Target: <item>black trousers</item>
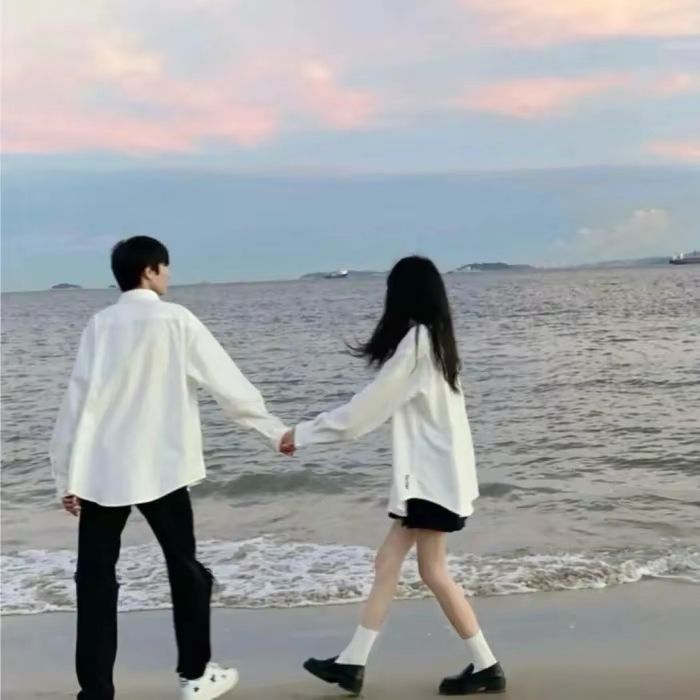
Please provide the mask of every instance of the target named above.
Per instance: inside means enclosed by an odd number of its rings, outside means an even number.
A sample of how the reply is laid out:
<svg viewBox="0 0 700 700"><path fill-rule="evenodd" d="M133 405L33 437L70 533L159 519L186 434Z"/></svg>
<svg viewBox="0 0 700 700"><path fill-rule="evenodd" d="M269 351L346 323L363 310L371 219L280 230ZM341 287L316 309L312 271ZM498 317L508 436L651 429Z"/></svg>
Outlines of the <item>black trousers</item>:
<svg viewBox="0 0 700 700"><path fill-rule="evenodd" d="M114 699L113 668L117 651L117 611L118 589L115 568L120 552L121 534L131 511L131 506L107 507L83 500L79 528L78 560L76 576L77 592L77 633L76 668L81 691L78 696L81 700L110 700ZM192 508L188 490L183 488L152 502L138 505L161 546L166 561L171 590L178 655L177 672L186 679L201 678L211 657L210 640L210 603L213 579L211 573L197 561Z"/></svg>

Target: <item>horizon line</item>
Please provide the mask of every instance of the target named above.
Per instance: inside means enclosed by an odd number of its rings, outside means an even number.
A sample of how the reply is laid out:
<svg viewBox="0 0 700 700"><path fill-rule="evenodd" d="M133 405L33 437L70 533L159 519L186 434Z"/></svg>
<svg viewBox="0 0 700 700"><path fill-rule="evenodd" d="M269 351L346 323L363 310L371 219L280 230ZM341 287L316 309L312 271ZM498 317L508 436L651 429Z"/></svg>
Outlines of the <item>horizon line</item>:
<svg viewBox="0 0 700 700"><path fill-rule="evenodd" d="M443 276L454 274L461 274L485 272L489 274L499 273L510 274L516 273L547 272L600 269L618 269L628 267L630 263L642 263L647 262L649 266L662 265L661 260L669 261L672 256L667 254L637 258L606 260L556 265L534 265L527 263L504 263L500 261L486 262L473 262L445 271L440 271ZM288 283L304 281L317 275L326 274L330 271L307 272L293 278L276 278L241 280L215 281L204 280L197 282L170 284L171 289L205 286ZM84 287L75 282L75 287L58 289L51 287L44 287L35 289L15 290L10 289L0 290L0 294L23 294L49 292L82 291L121 291L112 284L104 286L88 286ZM482 270L467 271L463 269L472 265L488 265L505 264L512 268L522 269ZM371 275L387 275L390 270L386 270L350 270L350 274ZM74 283L57 283L61 284L74 284Z"/></svg>

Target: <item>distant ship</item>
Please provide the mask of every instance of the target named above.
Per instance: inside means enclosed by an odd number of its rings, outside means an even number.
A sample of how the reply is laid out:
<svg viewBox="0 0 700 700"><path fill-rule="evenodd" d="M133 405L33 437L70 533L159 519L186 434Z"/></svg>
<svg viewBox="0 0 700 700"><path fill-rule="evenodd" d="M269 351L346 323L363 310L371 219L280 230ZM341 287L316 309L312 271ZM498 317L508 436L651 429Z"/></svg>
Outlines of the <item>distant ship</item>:
<svg viewBox="0 0 700 700"><path fill-rule="evenodd" d="M669 261L670 264L677 265L696 264L700 264L700 251L694 251L689 253L681 253L673 256Z"/></svg>
<svg viewBox="0 0 700 700"><path fill-rule="evenodd" d="M324 275L324 279L338 279L347 278L349 274L349 270L340 270L331 272Z"/></svg>

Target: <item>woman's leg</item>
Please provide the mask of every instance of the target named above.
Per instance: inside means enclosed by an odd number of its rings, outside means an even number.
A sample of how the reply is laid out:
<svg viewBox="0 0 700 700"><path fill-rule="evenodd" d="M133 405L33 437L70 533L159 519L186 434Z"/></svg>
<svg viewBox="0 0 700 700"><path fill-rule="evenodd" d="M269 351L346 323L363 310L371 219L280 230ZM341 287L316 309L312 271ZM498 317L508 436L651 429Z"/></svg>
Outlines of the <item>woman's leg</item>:
<svg viewBox="0 0 700 700"><path fill-rule="evenodd" d="M395 521L375 557L375 575L372 588L369 597L364 606L361 618L361 625L367 629L378 630L382 627L387 615L395 594L404 560L416 542L416 531L403 527L399 521Z"/></svg>
<svg viewBox="0 0 700 700"><path fill-rule="evenodd" d="M406 556L415 543L415 531L406 529L397 521L392 526L387 536L378 551L375 560L375 575L370 595L363 608L360 622L351 641L337 658L337 663L361 666L366 665L371 649L386 618L395 594L403 563Z"/></svg>
<svg viewBox="0 0 700 700"><path fill-rule="evenodd" d="M365 668L372 646L387 615L396 590L403 562L416 540L415 530L406 529L397 521L393 525L377 553L375 561L375 576L370 595L363 609L360 622L351 641L338 657L322 660L312 658L305 661L304 668L312 674L326 682L336 684L354 694L359 694L362 690Z"/></svg>
<svg viewBox="0 0 700 700"><path fill-rule="evenodd" d="M465 640L474 660L474 670L478 671L493 666L497 662L481 632L475 615L461 588L455 583L447 568L446 547L446 533L428 530L417 530L417 550L419 570L422 579L434 594L445 614L461 638Z"/></svg>

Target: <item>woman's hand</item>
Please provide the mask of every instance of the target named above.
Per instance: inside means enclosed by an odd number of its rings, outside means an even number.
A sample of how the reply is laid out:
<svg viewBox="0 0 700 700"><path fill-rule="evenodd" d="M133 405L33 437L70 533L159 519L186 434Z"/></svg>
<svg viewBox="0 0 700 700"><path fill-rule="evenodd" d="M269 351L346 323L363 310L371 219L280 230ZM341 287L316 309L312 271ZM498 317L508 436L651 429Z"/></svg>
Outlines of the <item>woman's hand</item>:
<svg viewBox="0 0 700 700"><path fill-rule="evenodd" d="M294 455L296 448L294 441L294 429L291 429L284 434L280 442L279 449L281 453L290 456Z"/></svg>

